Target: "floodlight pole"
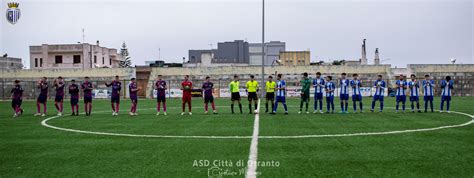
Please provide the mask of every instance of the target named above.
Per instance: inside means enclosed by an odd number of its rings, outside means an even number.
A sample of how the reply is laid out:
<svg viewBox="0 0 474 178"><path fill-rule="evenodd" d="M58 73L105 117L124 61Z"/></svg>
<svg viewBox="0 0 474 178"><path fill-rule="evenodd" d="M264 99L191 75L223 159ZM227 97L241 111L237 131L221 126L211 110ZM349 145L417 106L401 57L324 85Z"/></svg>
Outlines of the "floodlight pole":
<svg viewBox="0 0 474 178"><path fill-rule="evenodd" d="M265 78L264 74L265 74L264 68L265 54L265 0L262 0L262 62L261 66L262 72L261 78L262 76L262 84L261 82L262 90L262 97L264 96L265 90Z"/></svg>

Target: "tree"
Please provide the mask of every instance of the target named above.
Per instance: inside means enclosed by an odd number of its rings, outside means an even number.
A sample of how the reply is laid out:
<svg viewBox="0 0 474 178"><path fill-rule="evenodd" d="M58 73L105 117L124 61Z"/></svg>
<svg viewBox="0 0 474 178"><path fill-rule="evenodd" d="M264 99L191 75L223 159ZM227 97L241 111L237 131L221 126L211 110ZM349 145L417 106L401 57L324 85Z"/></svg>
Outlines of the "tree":
<svg viewBox="0 0 474 178"><path fill-rule="evenodd" d="M344 65L345 64L345 60L334 60L332 63L332 65Z"/></svg>
<svg viewBox="0 0 474 178"><path fill-rule="evenodd" d="M122 68L128 68L132 66L131 61L127 47L125 42L124 41L120 50L120 55L122 59L119 64L119 67Z"/></svg>

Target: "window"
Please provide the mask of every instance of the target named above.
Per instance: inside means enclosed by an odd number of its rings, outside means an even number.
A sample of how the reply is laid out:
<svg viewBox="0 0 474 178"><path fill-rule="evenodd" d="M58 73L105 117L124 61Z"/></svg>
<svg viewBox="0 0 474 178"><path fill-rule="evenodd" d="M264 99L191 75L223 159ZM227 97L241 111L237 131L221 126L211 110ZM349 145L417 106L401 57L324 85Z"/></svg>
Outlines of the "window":
<svg viewBox="0 0 474 178"><path fill-rule="evenodd" d="M43 60L44 59L40 58L40 65L38 66L43 67Z"/></svg>
<svg viewBox="0 0 474 178"><path fill-rule="evenodd" d="M64 61L62 61L62 56L60 55L56 56L55 57L55 62L56 64L60 64Z"/></svg>
<svg viewBox="0 0 474 178"><path fill-rule="evenodd" d="M105 59L106 58L102 57L102 64L105 64Z"/></svg>
<svg viewBox="0 0 474 178"><path fill-rule="evenodd" d="M74 55L73 58L73 63L76 64L81 63L81 56L79 55Z"/></svg>
<svg viewBox="0 0 474 178"><path fill-rule="evenodd" d="M109 58L109 65L112 65L112 60L113 59Z"/></svg>
<svg viewBox="0 0 474 178"><path fill-rule="evenodd" d="M94 55L94 63L97 63L97 57L98 56Z"/></svg>
<svg viewBox="0 0 474 178"><path fill-rule="evenodd" d="M38 58L35 58L35 67L38 67Z"/></svg>

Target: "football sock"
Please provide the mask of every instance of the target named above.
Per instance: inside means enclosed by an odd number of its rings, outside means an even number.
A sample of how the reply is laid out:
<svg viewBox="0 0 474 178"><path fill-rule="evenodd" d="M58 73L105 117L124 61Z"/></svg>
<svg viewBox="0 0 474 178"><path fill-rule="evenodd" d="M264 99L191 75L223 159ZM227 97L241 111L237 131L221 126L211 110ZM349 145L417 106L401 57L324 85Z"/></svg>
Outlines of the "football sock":
<svg viewBox="0 0 474 178"><path fill-rule="evenodd" d="M433 101L430 101L430 106L432 113L433 111Z"/></svg>
<svg viewBox="0 0 474 178"><path fill-rule="evenodd" d="M40 104L41 103L37 102L37 113L40 113Z"/></svg>
<svg viewBox="0 0 474 178"><path fill-rule="evenodd" d="M319 100L319 110L322 110L323 104L322 100L323 99Z"/></svg>
<svg viewBox="0 0 474 178"><path fill-rule="evenodd" d="M44 108L43 109L45 115L47 111L47 108L46 103L43 103L43 106Z"/></svg>

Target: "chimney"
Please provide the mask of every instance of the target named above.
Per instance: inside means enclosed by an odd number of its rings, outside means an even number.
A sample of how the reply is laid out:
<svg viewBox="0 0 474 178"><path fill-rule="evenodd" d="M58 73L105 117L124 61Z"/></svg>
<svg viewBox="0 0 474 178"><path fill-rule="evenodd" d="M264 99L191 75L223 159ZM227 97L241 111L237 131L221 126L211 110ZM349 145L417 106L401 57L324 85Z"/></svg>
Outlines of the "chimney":
<svg viewBox="0 0 474 178"><path fill-rule="evenodd" d="M96 43L97 46L101 45L100 44L99 40L97 40Z"/></svg>
<svg viewBox="0 0 474 178"><path fill-rule="evenodd" d="M364 65L365 65L369 62L367 62L366 47L366 39L363 40L362 49L362 53L361 64Z"/></svg>
<svg viewBox="0 0 474 178"><path fill-rule="evenodd" d="M380 65L380 60L378 48L377 47L375 51L375 55L374 64L376 65Z"/></svg>

